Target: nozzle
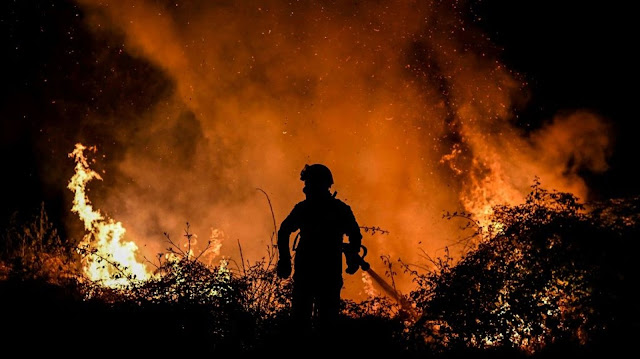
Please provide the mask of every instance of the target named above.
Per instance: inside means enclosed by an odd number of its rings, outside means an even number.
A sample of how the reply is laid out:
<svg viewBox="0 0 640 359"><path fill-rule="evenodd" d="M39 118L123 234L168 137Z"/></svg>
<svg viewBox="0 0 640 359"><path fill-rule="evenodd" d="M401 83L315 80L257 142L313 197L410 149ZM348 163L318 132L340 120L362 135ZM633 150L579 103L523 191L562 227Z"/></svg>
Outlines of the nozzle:
<svg viewBox="0 0 640 359"><path fill-rule="evenodd" d="M354 274L360 267L364 271L368 271L370 268L370 264L364 259L367 254L367 248L362 245L360 247L363 252L362 256L349 250L349 244L343 243L342 249L346 256L347 262L347 273Z"/></svg>
<svg viewBox="0 0 640 359"><path fill-rule="evenodd" d="M360 264L361 269L364 271L368 271L370 268L370 264L367 262L363 260L362 260Z"/></svg>

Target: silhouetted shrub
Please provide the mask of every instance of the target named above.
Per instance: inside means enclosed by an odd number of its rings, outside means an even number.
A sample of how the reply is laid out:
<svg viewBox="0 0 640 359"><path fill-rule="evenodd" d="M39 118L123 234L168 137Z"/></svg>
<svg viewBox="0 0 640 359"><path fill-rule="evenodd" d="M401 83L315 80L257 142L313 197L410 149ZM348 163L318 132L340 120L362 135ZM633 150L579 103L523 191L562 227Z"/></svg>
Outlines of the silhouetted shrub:
<svg viewBox="0 0 640 359"><path fill-rule="evenodd" d="M75 250L77 243L71 240L65 240L61 239L55 226L50 221L45 209L44 203L42 203L40 209L26 224L18 223L15 214L0 234L0 280L12 277L17 279L32 280L41 279L53 282L72 280L80 271L79 256Z"/></svg>
<svg viewBox="0 0 640 359"><path fill-rule="evenodd" d="M633 342L640 324L634 291L639 281L636 259L639 243L640 198L582 204L571 194L544 190L536 180L523 205L496 207L489 227L481 228L470 215L456 213L448 217L462 217L479 228L467 253L457 262L447 254L434 260L436 270L421 273L404 266L413 276L416 286L402 305L387 297L377 297L358 303L343 299L338 345L345 345L345 353L376 354L386 353L453 356L516 357L533 353L538 357L555 357L562 354L611 353ZM48 353L73 337L73 347L79 350L93 350L108 338L125 342L134 349L126 354L167 355L238 353L279 353L287 348L292 330L289 320L291 281L278 279L274 269L274 249L270 247L265 258L253 263L223 259L212 265L203 264L190 250L182 251L166 237L176 250L160 255L154 276L145 282L129 278L129 286L112 288L90 281L80 273L81 255L93 255L91 251L78 248L76 243L61 240L42 208L31 223L22 226L15 224L5 229L0 244L0 285L5 322L2 337L12 341L26 336L51 343L40 348ZM393 272L387 255L388 273ZM118 265L103 258L105 265Z"/></svg>
<svg viewBox="0 0 640 359"><path fill-rule="evenodd" d="M424 274L413 272L418 287L410 295L422 314L419 320L410 327L409 335L415 345L426 347L431 343L442 349L503 347L535 352L550 344L580 346L596 342L603 334L619 325L621 317L634 313L626 297L639 271L630 267L634 259L626 253L637 248L637 204L627 207L628 217L622 217L615 210L604 207L589 211L571 194L544 190L536 180L523 205L495 207L491 225L478 231L477 245L456 264L449 258L438 259L437 271ZM630 321L623 326L632 327Z"/></svg>

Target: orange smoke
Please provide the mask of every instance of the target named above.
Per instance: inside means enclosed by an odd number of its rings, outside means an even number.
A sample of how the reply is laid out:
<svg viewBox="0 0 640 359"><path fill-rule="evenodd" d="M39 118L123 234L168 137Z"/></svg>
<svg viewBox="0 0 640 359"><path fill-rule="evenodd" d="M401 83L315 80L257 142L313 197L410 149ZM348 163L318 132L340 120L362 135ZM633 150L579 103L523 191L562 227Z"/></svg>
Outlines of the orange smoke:
<svg viewBox="0 0 640 359"><path fill-rule="evenodd" d="M604 171L609 140L606 124L593 113L579 112L559 116L540 129L527 133L513 126L514 108L526 95L523 83L499 62L489 41L467 20L463 2L429 1L361 2L312 2L270 1L257 6L254 2L134 2L81 0L95 34L112 36L114 43L124 43L124 50L158 68L174 86L148 109L139 127L121 138L126 151L118 164L122 181L103 192L105 210L117 209L135 238L143 238L150 251L159 251L162 231L179 231L187 220L194 224L194 232L206 233L210 227L222 229L228 237L240 239L247 258L263 257L273 231L268 206L255 188L260 187L270 194L277 220L282 220L302 196L299 172L306 163L323 163L333 170L338 196L352 206L360 225L378 225L390 231L388 236L364 237L370 253L387 254L416 263L420 247L433 255L463 235L456 224L441 220L442 211L465 209L485 221L493 204L520 202L536 175L546 187L573 192L584 199L589 194L578 170ZM222 254L238 257L237 247L221 247ZM360 279L349 276L346 286L363 287ZM372 258L373 268L382 264Z"/></svg>

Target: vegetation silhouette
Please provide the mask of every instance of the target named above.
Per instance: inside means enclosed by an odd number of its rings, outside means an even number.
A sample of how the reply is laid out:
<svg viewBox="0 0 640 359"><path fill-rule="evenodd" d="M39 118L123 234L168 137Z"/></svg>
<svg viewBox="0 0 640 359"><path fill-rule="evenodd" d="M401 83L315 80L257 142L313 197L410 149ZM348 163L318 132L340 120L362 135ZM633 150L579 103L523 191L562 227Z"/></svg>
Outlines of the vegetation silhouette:
<svg viewBox="0 0 640 359"><path fill-rule="evenodd" d="M337 345L344 345L344 353L375 354L387 353L405 357L455 357L459 356L552 358L562 354L574 357L617 355L633 347L640 320L634 292L639 280L637 263L640 198L615 199L596 203L581 203L571 194L545 190L536 179L524 204L495 207L492 225L482 228L466 213L448 213L445 218L466 218L478 231L468 242L468 253L458 261L448 256L433 259L433 270L417 270L399 260L399 264L415 278L415 289L404 298L415 308L418 316L408 316L396 302L384 296L358 303L344 299L340 303L340 330ZM90 251L78 251L78 241L59 237L42 206L30 221L15 221L0 233L0 305L3 324L0 336L24 354L95 353L108 346L128 355L207 354L233 353L238 355L281 352L292 343L285 328L291 308L292 283L277 278L275 251L271 247L264 258L254 263L227 260L213 265L203 263L202 256L175 252L158 262L154 279L140 283L131 278L129 287L107 288L82 276L81 256L92 255ZM26 338L37 345L19 345ZM115 265L105 258L104 265Z"/></svg>

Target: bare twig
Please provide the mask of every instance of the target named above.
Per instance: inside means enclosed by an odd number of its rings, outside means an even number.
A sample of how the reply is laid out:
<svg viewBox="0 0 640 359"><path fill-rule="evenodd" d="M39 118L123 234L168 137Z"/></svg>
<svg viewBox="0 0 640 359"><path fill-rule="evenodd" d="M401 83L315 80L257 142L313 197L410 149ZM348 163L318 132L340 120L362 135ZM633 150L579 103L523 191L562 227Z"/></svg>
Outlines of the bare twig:
<svg viewBox="0 0 640 359"><path fill-rule="evenodd" d="M429 268L425 266L412 263L411 263L400 261L400 262L403 266L407 268L412 267L418 268L426 271L430 271L430 269Z"/></svg>
<svg viewBox="0 0 640 359"><path fill-rule="evenodd" d="M189 222L186 222L185 234L184 235L187 239L187 256L186 258L188 259L191 253L191 239L193 235L194 234L189 233L190 226Z"/></svg>
<svg viewBox="0 0 640 359"><path fill-rule="evenodd" d="M126 272L120 267L124 267L128 271L128 267L122 265L116 261L113 261L104 256L100 255L97 250L90 250L82 247L78 247L78 251L85 255L91 255L95 256L99 259L107 263L117 270L122 276L122 277L126 279L131 283L134 275Z"/></svg>
<svg viewBox="0 0 640 359"><path fill-rule="evenodd" d="M242 265L243 274L246 275L246 271L244 261L242 248L239 239L237 239L238 247L239 247L239 251L241 259Z"/></svg>
<svg viewBox="0 0 640 359"><path fill-rule="evenodd" d="M183 257L187 257L184 251L175 243L171 240L170 236L167 232L163 232L164 235L167 240L167 242L177 249L179 251L177 252L172 248L170 247L166 249L170 252L179 254L183 256Z"/></svg>
<svg viewBox="0 0 640 359"><path fill-rule="evenodd" d="M479 232L474 232L474 233L470 235L454 241L449 244L449 245L437 248L436 251L437 251L450 247L454 247L458 245L462 244L462 247L463 251L471 250L473 247L473 243L472 239L481 235L480 234Z"/></svg>
<svg viewBox="0 0 640 359"><path fill-rule="evenodd" d="M266 196L269 206L271 212L274 230L272 236L271 240L273 246L273 238L277 232L277 228L275 216L270 198L266 192L260 188L257 188L255 189L261 192Z"/></svg>
<svg viewBox="0 0 640 359"><path fill-rule="evenodd" d="M387 265L388 269L386 273L389 277L391 280L394 291L397 291L394 277L397 273L393 270L393 266L389 255L381 255L380 257L385 265Z"/></svg>
<svg viewBox="0 0 640 359"><path fill-rule="evenodd" d="M379 227L373 227L363 226L358 227L362 229L366 232L364 233L368 233L370 230L372 235L373 235L377 232L380 232L380 234L389 234L390 232Z"/></svg>
<svg viewBox="0 0 640 359"><path fill-rule="evenodd" d="M434 265L436 265L437 264L435 260L430 256L427 253L423 248L419 248L419 249L422 253L421 257L425 259Z"/></svg>
<svg viewBox="0 0 640 359"><path fill-rule="evenodd" d="M152 265L157 269L161 268L160 267L159 265L157 265L151 261L145 256L143 254L143 259L147 262ZM161 265L161 263L159 264ZM161 257L161 254L160 255Z"/></svg>
<svg viewBox="0 0 640 359"><path fill-rule="evenodd" d="M237 262L237 261L232 258L227 258L229 259L225 259L230 263L233 263L235 266L238 272L240 272L240 268L241 269Z"/></svg>
<svg viewBox="0 0 640 359"><path fill-rule="evenodd" d="M207 243L207 244L203 250L193 259L195 260L199 260L200 257L206 252L210 249L212 240L209 240Z"/></svg>

